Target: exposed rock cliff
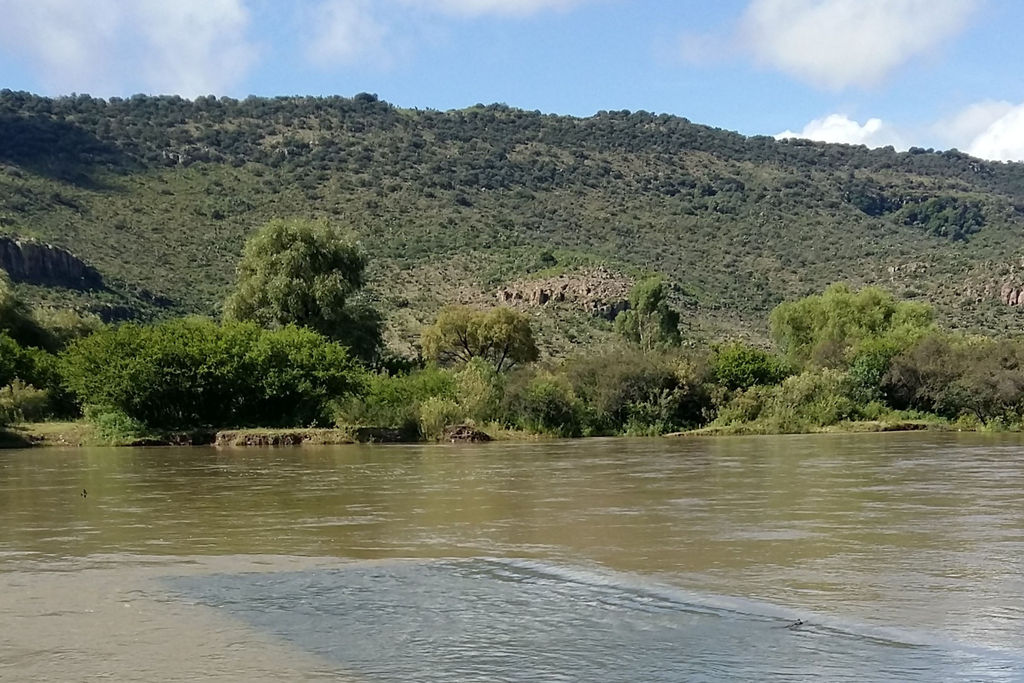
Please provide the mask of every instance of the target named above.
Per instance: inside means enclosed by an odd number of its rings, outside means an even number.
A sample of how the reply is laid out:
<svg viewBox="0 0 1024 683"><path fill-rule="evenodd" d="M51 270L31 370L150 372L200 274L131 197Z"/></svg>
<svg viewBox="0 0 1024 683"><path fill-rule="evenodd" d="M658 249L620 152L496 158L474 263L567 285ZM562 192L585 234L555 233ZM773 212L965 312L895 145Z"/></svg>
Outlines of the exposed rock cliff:
<svg viewBox="0 0 1024 683"><path fill-rule="evenodd" d="M498 302L507 305L542 306L565 303L579 307L597 316L612 320L621 312L629 308L628 294L632 283L630 279L601 267L570 272L546 279L516 283L498 291L497 296Z"/></svg>
<svg viewBox="0 0 1024 683"><path fill-rule="evenodd" d="M13 280L38 285L57 286L81 290L98 290L104 287L103 279L98 271L65 249L51 245L24 239L0 236L0 267L6 271Z"/></svg>

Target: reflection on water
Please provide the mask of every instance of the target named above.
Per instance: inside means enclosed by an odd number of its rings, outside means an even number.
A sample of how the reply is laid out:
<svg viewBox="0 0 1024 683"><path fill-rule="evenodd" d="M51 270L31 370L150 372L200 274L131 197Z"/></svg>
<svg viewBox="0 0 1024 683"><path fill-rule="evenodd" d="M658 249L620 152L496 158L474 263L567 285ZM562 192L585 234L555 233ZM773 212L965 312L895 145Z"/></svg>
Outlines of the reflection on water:
<svg viewBox="0 0 1024 683"><path fill-rule="evenodd" d="M871 677L907 678L1024 678L1019 660L1024 640L1024 546L1024 440L1017 436L900 434L886 435L657 440L608 440L453 447L346 447L252 450L174 449L100 449L0 452L0 677L25 678L33 652L62 656L57 632L112 618L105 606L122 595L82 589L104 581L145 596L125 602L151 607L126 620L125 638L100 645L83 631L75 663L88 669L90 649L105 653L92 664L113 678L130 678L115 653L172 641L179 622L182 642L218 633L236 645L260 642L266 679L274 679L274 661L289 678L334 675L342 668L384 679L423 678L400 662L423 657L424 641L440 643L433 668L463 679L495 677L485 653L498 637L515 653L538 650L532 657L508 658L521 673L550 681L560 662L590 673L646 666L635 653L641 649L667 670L720 679L758 659L761 672L834 679L866 672L862 657L882 661ZM203 675L231 677L229 663L211 655ZM613 577L611 594L575 572ZM308 632L290 627L293 612L320 624ZM317 663L286 664L292 650L313 656ZM347 611L361 612L365 626L342 626ZM775 627L797 617L809 622L795 632ZM157 667L137 680L175 677ZM287 647L271 658L263 637ZM324 640L313 632L346 630L344 637ZM145 582L186 573L186 583ZM314 568L292 566L303 557L317 557ZM387 651L405 653L387 662ZM59 657L50 672L63 672Z"/></svg>
<svg viewBox="0 0 1024 683"><path fill-rule="evenodd" d="M532 562L489 559L376 565L290 573L216 575L173 580L168 583L187 598L227 611L252 625L370 679L381 681L640 681L810 679L833 681L1014 680L1024 675L1024 664L1017 655L946 642L920 632L864 628L834 619L818 620L809 615L797 622L774 606L681 591L604 573L568 569Z"/></svg>

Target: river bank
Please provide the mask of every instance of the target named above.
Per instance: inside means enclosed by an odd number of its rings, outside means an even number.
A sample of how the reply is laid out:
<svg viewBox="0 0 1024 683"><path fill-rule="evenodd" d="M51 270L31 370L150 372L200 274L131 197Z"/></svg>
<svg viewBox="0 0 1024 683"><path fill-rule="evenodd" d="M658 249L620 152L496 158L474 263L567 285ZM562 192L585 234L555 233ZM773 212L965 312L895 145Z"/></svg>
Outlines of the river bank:
<svg viewBox="0 0 1024 683"><path fill-rule="evenodd" d="M165 446L265 447L313 445L311 446L381 443L424 443L418 434L399 429L361 426L332 428L301 428L279 429L262 428L217 430L207 429L147 436L122 438L105 436L97 426L85 420L80 421L21 423L0 432L0 448L60 447L58 448L104 446L129 447ZM530 441L539 438L535 435L500 427L479 430L468 425L458 425L448 429L439 441L477 443L495 440Z"/></svg>
<svg viewBox="0 0 1024 683"><path fill-rule="evenodd" d="M214 430L198 430L138 438L106 438L96 426L86 421L26 423L16 425L0 433L0 448L58 447L65 448L104 446L128 447L165 446L213 446L222 448L247 447L310 446L385 443L428 443L415 434L398 429L365 427L269 429L265 428ZM697 429L664 434L667 438L690 437L765 436L789 433L816 434L841 433L869 433L923 431L945 432L954 431L983 431L978 429L964 429L939 420L865 420L848 422L797 432L765 431L761 425L713 425ZM535 434L496 425L478 429L465 424L449 428L438 442L443 443L502 441L535 441L544 438Z"/></svg>

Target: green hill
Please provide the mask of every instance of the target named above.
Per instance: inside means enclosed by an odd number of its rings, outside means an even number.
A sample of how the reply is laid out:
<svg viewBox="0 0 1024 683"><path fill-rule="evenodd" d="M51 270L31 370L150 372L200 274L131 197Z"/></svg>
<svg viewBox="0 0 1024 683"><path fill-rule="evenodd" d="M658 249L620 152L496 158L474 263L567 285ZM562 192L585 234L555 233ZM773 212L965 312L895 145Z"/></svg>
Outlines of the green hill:
<svg viewBox="0 0 1024 683"><path fill-rule="evenodd" d="M556 297L543 306L531 292L537 281L585 293L594 271L625 282L649 270L666 274L691 336L762 336L766 312L779 301L812 293L835 281L886 286L902 297L931 302L947 325L990 332L1018 329L1018 310L1000 301L1003 286L1022 285L1015 272L1024 266L1024 165L983 162L956 151L876 149L745 136L649 112L601 112L588 118L547 115L495 105L445 112L398 109L366 93L352 98L196 99L142 96L105 100L82 96L52 99L5 90L0 93L0 234L33 239L67 249L102 275L103 287L58 287L39 278L21 286L33 300L96 310L108 318L217 313L234 277L234 267L246 234L272 217L321 216L351 227L372 259L370 296L388 316L393 343L406 344L445 301L492 302L500 295L532 311L554 351L610 333L609 323L585 310L596 302Z"/></svg>

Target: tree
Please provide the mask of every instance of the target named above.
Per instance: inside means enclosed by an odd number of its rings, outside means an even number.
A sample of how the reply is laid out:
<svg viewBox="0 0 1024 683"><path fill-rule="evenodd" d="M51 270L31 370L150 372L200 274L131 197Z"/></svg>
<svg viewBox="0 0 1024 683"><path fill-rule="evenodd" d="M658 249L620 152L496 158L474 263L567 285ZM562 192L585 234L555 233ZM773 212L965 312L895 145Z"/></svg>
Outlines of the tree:
<svg viewBox="0 0 1024 683"><path fill-rule="evenodd" d="M829 286L821 295L812 295L799 300L780 304L770 313L770 330L773 338L790 361L799 366L809 363L824 367L845 366L866 342L883 340L895 352L910 345L933 327L933 313L931 307L924 304L897 301L889 292L877 287L867 287L855 292L842 283Z"/></svg>
<svg viewBox="0 0 1024 683"><path fill-rule="evenodd" d="M630 308L617 316L615 322L615 330L628 341L647 351L670 346L678 346L681 341L679 330L680 317L678 312L669 307L665 296L663 279L657 277L646 279L634 286L630 293Z"/></svg>
<svg viewBox="0 0 1024 683"><path fill-rule="evenodd" d="M0 332L4 332L21 345L48 349L51 345L51 339L47 333L36 320L30 307L16 293L6 272L0 268Z"/></svg>
<svg viewBox="0 0 1024 683"><path fill-rule="evenodd" d="M464 306L452 306L442 309L435 324L425 329L422 336L423 353L429 358L443 362L467 362L474 358L482 358L492 363L498 372L512 368L516 365L535 361L539 355L528 317L507 307L495 308L489 311L482 311Z"/></svg>
<svg viewBox="0 0 1024 683"><path fill-rule="evenodd" d="M311 330L290 326L268 331L250 323L217 324L208 320L181 319L148 326L129 324L107 328L71 343L60 356L62 375L67 386L84 405L117 412L148 427L173 430L207 426L214 427L253 426L292 427L333 422L331 402L362 390L362 372L354 367L345 348Z"/></svg>
<svg viewBox="0 0 1024 683"><path fill-rule="evenodd" d="M354 354L365 360L372 360L381 344L381 321L379 315L366 305L352 305L351 298L363 287L366 259L344 232L324 221L275 219L264 226L247 241L237 271L237 286L225 304L224 318L228 321L251 321L269 330L294 324L312 329L351 348Z"/></svg>
<svg viewBox="0 0 1024 683"><path fill-rule="evenodd" d="M778 384L793 373L784 361L775 354L740 343L733 343L719 348L711 360L711 372L717 382L729 390L745 390L753 386Z"/></svg>

